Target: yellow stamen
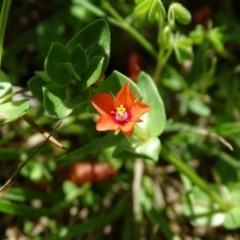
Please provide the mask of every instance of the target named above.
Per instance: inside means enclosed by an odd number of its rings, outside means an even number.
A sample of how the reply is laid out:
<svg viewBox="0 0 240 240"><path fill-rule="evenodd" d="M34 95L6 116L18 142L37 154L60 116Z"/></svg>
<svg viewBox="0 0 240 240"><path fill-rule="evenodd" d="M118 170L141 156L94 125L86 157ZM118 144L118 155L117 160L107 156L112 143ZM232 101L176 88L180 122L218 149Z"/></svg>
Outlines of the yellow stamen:
<svg viewBox="0 0 240 240"><path fill-rule="evenodd" d="M117 115L120 117L124 117L126 113L126 109L122 104L118 107L117 108Z"/></svg>

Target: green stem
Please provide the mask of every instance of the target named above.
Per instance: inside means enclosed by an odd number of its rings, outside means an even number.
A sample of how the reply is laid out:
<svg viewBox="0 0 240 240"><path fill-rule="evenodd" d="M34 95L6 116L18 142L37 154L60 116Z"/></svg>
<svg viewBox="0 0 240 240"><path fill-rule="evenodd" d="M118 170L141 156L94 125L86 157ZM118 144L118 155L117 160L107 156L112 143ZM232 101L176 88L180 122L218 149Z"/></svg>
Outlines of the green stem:
<svg viewBox="0 0 240 240"><path fill-rule="evenodd" d="M151 44L134 28L123 18L119 15L113 7L107 1L103 1L102 6L103 4L103 8L111 14L115 19L119 21L120 24L117 25L127 32L144 47L153 57L157 57L156 51L155 50Z"/></svg>
<svg viewBox="0 0 240 240"><path fill-rule="evenodd" d="M166 32L166 31L164 32L163 24L160 22L159 21L158 30L158 41L159 49L157 57L157 63L155 69L155 71L153 77L155 83L157 83L158 82L163 68L166 64L173 50L173 49L169 43L169 38L170 30ZM170 45L169 49L165 47L168 45Z"/></svg>
<svg viewBox="0 0 240 240"><path fill-rule="evenodd" d="M216 193L218 192L213 191L208 187L207 183L194 172L185 164L181 160L180 158L171 152L167 150L165 149L167 148L162 148L162 150L161 152L165 159L166 160L170 163L175 166L178 171L185 175L195 184L211 198L214 202L218 204L220 209L218 210L225 212L229 209L229 207L223 200L221 196Z"/></svg>
<svg viewBox="0 0 240 240"><path fill-rule="evenodd" d="M3 1L0 17L0 69L1 67L2 58L3 50L3 43L5 31L7 20L8 14L11 4L11 0L3 0Z"/></svg>

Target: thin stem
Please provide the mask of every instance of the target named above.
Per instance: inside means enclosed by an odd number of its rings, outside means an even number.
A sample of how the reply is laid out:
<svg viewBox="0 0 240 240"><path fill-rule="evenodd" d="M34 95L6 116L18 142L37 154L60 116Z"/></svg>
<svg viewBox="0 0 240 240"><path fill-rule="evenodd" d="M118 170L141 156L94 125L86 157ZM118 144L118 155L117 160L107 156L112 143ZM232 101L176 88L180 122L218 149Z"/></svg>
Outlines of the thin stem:
<svg viewBox="0 0 240 240"><path fill-rule="evenodd" d="M162 154L168 162L174 165L178 171L185 175L195 184L211 198L214 202L218 204L220 209L219 210L224 212L228 210L230 208L229 207L223 200L221 196L214 191L208 187L207 183L194 172L185 164L181 160L180 158L171 152L163 148L161 152Z"/></svg>
<svg viewBox="0 0 240 240"><path fill-rule="evenodd" d="M34 128L43 135L44 138L47 139L56 146L64 150L67 150L67 148L62 145L54 136L49 136L52 134L50 133L49 133L43 129L37 124L33 118L27 115L24 115L23 118L30 126Z"/></svg>
<svg viewBox="0 0 240 240"><path fill-rule="evenodd" d="M0 198L4 195L11 186L13 183L15 179L18 175L19 173L28 162L35 157L38 152L48 143L49 139L52 135L57 129L60 126L61 122L57 125L57 126L53 131L53 132L49 134L49 135L46 139L31 155L26 159L22 162L21 162L17 168L11 176L5 183L5 184L0 187Z"/></svg>
<svg viewBox="0 0 240 240"><path fill-rule="evenodd" d="M154 82L157 83L160 77L163 66L162 57L163 53L164 52L160 50L160 51L157 58L157 63L155 69L155 71L153 77Z"/></svg>
<svg viewBox="0 0 240 240"><path fill-rule="evenodd" d="M120 24L117 25L126 31L136 40L154 57L158 57L157 56L156 52L153 46L134 28L123 18L119 15L113 7L107 1L103 1L102 6L103 4L104 9L110 13L115 19L119 21Z"/></svg>
<svg viewBox="0 0 240 240"><path fill-rule="evenodd" d="M136 220L138 223L141 219L142 218L141 213L141 208L139 200L139 193L141 189L142 179L144 168L143 159L139 158L135 160L134 165L134 174L132 190L133 208L133 212Z"/></svg>
<svg viewBox="0 0 240 240"><path fill-rule="evenodd" d="M8 14L11 4L11 0L3 0L3 1L0 17L0 69L1 67L2 58L3 50L3 43L5 31L7 20Z"/></svg>
<svg viewBox="0 0 240 240"><path fill-rule="evenodd" d="M166 32L164 33L163 27L161 22L159 22L158 33L158 39L159 51L157 57L157 62L155 70L153 77L154 82L156 83L158 82L163 68L167 62L173 50L173 48L171 47L167 49L166 48L165 46L170 44L166 41L169 41L168 37L164 35L168 35L170 33Z"/></svg>

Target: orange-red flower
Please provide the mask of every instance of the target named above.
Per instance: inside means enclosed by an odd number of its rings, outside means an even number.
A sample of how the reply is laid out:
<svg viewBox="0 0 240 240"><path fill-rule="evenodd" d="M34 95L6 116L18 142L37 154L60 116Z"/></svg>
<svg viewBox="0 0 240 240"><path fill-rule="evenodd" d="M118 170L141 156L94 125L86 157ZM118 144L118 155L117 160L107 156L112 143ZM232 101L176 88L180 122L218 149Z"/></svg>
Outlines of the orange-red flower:
<svg viewBox="0 0 240 240"><path fill-rule="evenodd" d="M99 131L114 130L116 135L121 130L125 135L129 135L133 134L134 126L136 123L141 121L140 118L146 112L150 111L150 107L145 103L136 101L134 94L131 92L129 83L125 83L121 89L118 93L115 98L108 94L104 93L99 93L93 94L91 98L92 104L97 111L100 115L95 128Z"/></svg>

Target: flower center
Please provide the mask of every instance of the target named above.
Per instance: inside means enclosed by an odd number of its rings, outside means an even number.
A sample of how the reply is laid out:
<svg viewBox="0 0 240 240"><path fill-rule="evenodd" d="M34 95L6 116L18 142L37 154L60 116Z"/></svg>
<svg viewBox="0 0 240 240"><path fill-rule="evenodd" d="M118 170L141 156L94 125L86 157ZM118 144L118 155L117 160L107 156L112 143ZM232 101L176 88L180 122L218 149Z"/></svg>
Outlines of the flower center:
<svg viewBox="0 0 240 240"><path fill-rule="evenodd" d="M129 118L130 117L128 112L126 108L121 104L122 105L120 105L115 109L117 110L112 112L115 120L117 122L123 123L127 121Z"/></svg>

